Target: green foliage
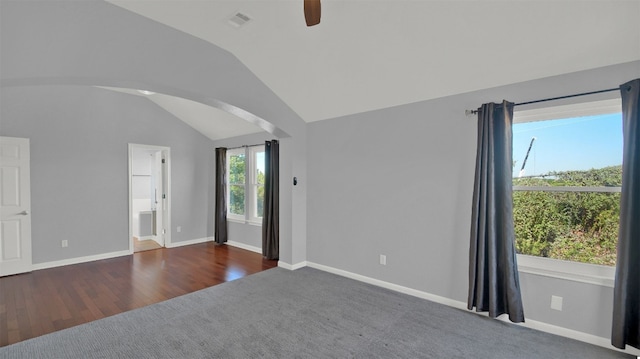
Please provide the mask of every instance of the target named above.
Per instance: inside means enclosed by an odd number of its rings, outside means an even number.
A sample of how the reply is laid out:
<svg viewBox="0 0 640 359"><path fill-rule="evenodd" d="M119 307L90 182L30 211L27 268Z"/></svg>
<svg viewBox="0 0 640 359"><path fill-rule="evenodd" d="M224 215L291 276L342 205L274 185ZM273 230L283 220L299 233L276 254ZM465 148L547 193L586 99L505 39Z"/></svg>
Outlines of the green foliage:
<svg viewBox="0 0 640 359"><path fill-rule="evenodd" d="M257 191L257 217L263 217L264 209L264 195L265 187L264 189L265 179L265 174L261 171L258 168L257 179L257 184L258 182Z"/></svg>
<svg viewBox="0 0 640 359"><path fill-rule="evenodd" d="M246 160L244 154L230 156L228 180L229 184L229 192L230 196L229 201L230 205L229 212L235 214L244 215L245 211L245 172Z"/></svg>
<svg viewBox="0 0 640 359"><path fill-rule="evenodd" d="M230 196L229 201L230 207L229 212L234 214L243 215L245 214L245 190L246 180L245 175L246 159L244 154L234 155L229 157L229 171L228 178L229 192ZM262 217L264 210L264 193L265 173L258 169L256 175L256 188L257 194L256 213L257 217Z"/></svg>
<svg viewBox="0 0 640 359"><path fill-rule="evenodd" d="M593 169L586 171L550 172L549 176L558 177L554 185L563 186L621 186L622 178L622 166L612 166L599 169Z"/></svg>
<svg viewBox="0 0 640 359"><path fill-rule="evenodd" d="M606 265L615 265L620 207L620 193L516 191L513 194L516 247L518 253L567 260ZM521 186L621 186L622 166L613 166L583 171L553 172L541 178L530 178L514 179L514 185Z"/></svg>

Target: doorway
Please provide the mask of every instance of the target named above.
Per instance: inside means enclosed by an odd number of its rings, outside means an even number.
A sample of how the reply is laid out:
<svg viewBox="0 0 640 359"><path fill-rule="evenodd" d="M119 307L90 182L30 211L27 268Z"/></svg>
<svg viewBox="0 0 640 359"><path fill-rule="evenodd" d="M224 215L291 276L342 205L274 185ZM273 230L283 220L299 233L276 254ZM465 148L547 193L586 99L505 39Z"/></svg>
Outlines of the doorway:
<svg viewBox="0 0 640 359"><path fill-rule="evenodd" d="M129 144L129 226L130 248L131 253L165 247L170 243L170 217L170 147L135 144Z"/></svg>

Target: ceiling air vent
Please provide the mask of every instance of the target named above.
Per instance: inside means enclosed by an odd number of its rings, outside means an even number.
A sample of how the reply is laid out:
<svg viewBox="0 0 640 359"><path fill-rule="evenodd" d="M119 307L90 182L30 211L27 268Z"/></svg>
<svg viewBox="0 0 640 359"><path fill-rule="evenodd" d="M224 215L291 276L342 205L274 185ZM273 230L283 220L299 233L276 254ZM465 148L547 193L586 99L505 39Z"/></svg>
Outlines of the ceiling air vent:
<svg viewBox="0 0 640 359"><path fill-rule="evenodd" d="M231 18L229 18L228 22L233 26L237 28L238 28L244 25L250 21L251 21L251 18L247 15L240 12L236 12Z"/></svg>

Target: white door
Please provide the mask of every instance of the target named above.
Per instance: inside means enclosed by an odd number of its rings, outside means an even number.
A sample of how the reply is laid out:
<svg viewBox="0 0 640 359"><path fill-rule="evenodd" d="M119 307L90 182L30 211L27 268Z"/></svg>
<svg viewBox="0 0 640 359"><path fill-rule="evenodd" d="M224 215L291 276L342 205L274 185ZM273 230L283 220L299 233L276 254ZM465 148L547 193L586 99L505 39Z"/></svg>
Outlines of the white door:
<svg viewBox="0 0 640 359"><path fill-rule="evenodd" d="M29 139L22 138L0 137L0 210L1 214L0 235L0 276L22 273L31 271L32 265L31 242L30 188L30 168Z"/></svg>

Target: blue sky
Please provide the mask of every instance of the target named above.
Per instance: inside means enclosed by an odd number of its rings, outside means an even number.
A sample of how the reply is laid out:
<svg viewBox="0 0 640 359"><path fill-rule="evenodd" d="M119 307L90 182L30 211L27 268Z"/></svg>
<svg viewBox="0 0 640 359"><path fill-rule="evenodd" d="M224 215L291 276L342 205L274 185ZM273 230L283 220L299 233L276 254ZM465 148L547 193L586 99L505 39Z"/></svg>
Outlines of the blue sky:
<svg viewBox="0 0 640 359"><path fill-rule="evenodd" d="M264 162L265 156L265 152L258 152L257 155L257 169L263 173L265 173L265 160Z"/></svg>
<svg viewBox="0 0 640 359"><path fill-rule="evenodd" d="M518 175L532 137L536 138L526 163L525 176L544 174L551 171L584 170L622 164L622 121L621 114L612 114L557 120L513 124L513 159L516 163L513 171L514 178Z"/></svg>

